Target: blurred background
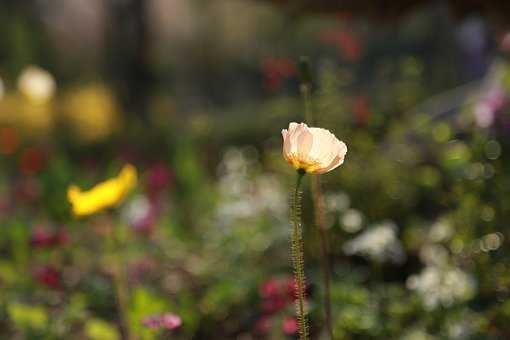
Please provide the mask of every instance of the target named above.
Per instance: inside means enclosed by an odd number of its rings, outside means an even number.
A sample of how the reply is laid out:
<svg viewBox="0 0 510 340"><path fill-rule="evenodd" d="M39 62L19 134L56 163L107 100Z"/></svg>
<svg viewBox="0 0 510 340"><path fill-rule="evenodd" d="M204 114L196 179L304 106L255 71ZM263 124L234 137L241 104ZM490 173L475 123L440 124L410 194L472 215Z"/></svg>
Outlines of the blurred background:
<svg viewBox="0 0 510 340"><path fill-rule="evenodd" d="M510 58L509 5L504 2L395 1L384 6L365 1L205 0L3 0L0 4L0 339L296 339L289 246L289 194L294 180L293 171L281 157L281 131L291 121L304 121L304 106L299 94L298 57L307 55L311 62L313 107L318 126L329 129L350 147L344 166L322 177L331 258L334 339L510 339L510 235L508 226L510 215ZM126 162L138 168L139 184L119 207L87 218L74 218L65 194L70 184L86 189L117 174ZM319 240L313 219L308 180L304 186L305 254L311 338L325 339ZM154 322L161 315L173 315L178 322ZM112 248L113 229L120 233L121 245Z"/></svg>

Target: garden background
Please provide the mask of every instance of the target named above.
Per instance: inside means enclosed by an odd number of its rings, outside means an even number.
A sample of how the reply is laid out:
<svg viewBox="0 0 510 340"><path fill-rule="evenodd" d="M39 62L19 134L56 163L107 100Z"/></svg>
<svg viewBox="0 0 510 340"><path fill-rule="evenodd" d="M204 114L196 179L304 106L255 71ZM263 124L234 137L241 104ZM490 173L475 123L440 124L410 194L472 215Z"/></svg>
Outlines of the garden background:
<svg viewBox="0 0 510 340"><path fill-rule="evenodd" d="M0 339L296 339L290 247L289 199L295 172L283 159L281 131L292 121L305 121L305 108L300 93L300 60L306 55L310 68L313 110L317 126L330 130L349 147L344 165L321 176L330 258L332 321L335 339L510 339L510 138L510 42L508 5L497 1L460 3L395 1L391 6L378 6L362 0L341 5L334 1L170 0L2 0L0 10ZM311 339L326 339L319 235L315 229L309 179L304 180L303 208L308 307ZM139 176L135 189L118 206L89 217L74 217L66 194L71 184L86 189L117 175L125 164L133 164Z"/></svg>

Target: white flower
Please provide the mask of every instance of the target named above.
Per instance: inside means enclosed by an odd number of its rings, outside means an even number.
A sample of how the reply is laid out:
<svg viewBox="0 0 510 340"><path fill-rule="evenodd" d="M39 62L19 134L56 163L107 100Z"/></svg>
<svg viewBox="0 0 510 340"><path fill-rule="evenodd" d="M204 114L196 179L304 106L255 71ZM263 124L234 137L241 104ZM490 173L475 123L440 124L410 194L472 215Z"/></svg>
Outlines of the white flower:
<svg viewBox="0 0 510 340"><path fill-rule="evenodd" d="M374 226L368 229L360 235L345 244L343 248L344 252L349 255L358 254L366 256L372 260L378 262L383 262L387 260L397 263L401 263L406 257L403 247L396 235L397 227L394 223L388 221Z"/></svg>
<svg viewBox="0 0 510 340"><path fill-rule="evenodd" d="M473 278L458 268L445 266L443 267L434 265L426 267L420 274L410 276L406 282L408 289L416 291L421 297L425 308L430 310L434 309L440 305L447 307L453 304L465 301L469 299L474 295L475 289L475 283Z"/></svg>
<svg viewBox="0 0 510 340"><path fill-rule="evenodd" d="M254 219L268 214L282 221L286 221L288 205L287 204L287 195L282 186L281 182L274 175L268 174L255 174L249 170L258 168L258 160L248 154L254 154L248 149L244 149L230 148L225 154L218 168L218 173L220 177L218 185L220 197L219 204L216 211L218 223L224 226L230 225L237 220L242 219Z"/></svg>
<svg viewBox="0 0 510 340"><path fill-rule="evenodd" d="M361 213L358 210L354 209L349 209L341 216L340 220L340 224L343 230L350 233L354 233L358 231L362 228L363 217Z"/></svg>
<svg viewBox="0 0 510 340"><path fill-rule="evenodd" d="M148 199L143 195L137 195L126 204L122 210L122 215L126 221L127 221L131 224L135 224L142 220L149 214L151 209L151 205Z"/></svg>
<svg viewBox="0 0 510 340"><path fill-rule="evenodd" d="M448 251L444 246L437 244L427 244L420 248L419 256L423 263L430 265L437 265L439 266L448 264L449 259L449 255Z"/></svg>
<svg viewBox="0 0 510 340"><path fill-rule="evenodd" d="M18 80L18 88L21 93L31 100L36 101L42 101L42 102L50 100L54 95L56 88L56 84L52 75L47 71L36 66L29 66L24 69Z"/></svg>
<svg viewBox="0 0 510 340"><path fill-rule="evenodd" d="M340 141L329 131L325 129L313 127L309 128L306 124L291 122L288 129L282 129L283 143L283 155L286 161L298 170L303 170L307 173L316 174L320 174L328 172L341 165L344 161L345 156L347 152L347 147L344 142Z"/></svg>
<svg viewBox="0 0 510 340"><path fill-rule="evenodd" d="M340 212L344 211L349 208L350 204L350 199L348 195L346 193L342 192L339 192L335 193L330 193L325 195L325 204L328 211L333 212Z"/></svg>
<svg viewBox="0 0 510 340"><path fill-rule="evenodd" d="M429 239L433 242L441 242L449 240L451 236L452 236L454 231L452 226L448 221L444 219L440 219L432 225L429 231Z"/></svg>

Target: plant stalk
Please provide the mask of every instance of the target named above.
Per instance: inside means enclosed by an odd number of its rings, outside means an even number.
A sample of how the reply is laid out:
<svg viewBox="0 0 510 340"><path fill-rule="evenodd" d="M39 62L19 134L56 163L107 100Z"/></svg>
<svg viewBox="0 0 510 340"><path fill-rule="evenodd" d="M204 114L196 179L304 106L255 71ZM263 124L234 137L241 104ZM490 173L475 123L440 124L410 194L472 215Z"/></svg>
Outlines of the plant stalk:
<svg viewBox="0 0 510 340"><path fill-rule="evenodd" d="M308 330L305 307L305 284L304 261L304 255L302 231L301 216L301 203L300 186L305 172L298 170L298 171L295 189L292 200L291 215L293 227L291 235L291 253L294 270L294 277L296 289L296 308L298 320L299 334L300 340L308 340Z"/></svg>
<svg viewBox="0 0 510 340"><path fill-rule="evenodd" d="M131 330L129 322L129 289L127 281L128 280L122 255L123 249L122 236L118 234L120 233L119 226L115 226L113 232L113 255L115 262L115 268L113 274L113 279L114 289L119 315L121 330L121 332L126 340L130 340L134 339Z"/></svg>

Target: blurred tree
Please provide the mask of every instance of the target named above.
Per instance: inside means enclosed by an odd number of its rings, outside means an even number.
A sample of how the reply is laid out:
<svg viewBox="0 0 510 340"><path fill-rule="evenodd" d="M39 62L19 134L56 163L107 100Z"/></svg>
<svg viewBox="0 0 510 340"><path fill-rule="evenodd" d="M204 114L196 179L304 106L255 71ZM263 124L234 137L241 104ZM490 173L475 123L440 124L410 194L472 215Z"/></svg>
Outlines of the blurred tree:
<svg viewBox="0 0 510 340"><path fill-rule="evenodd" d="M342 14L343 11L346 14L357 16L369 17L384 21L391 20L406 14L417 7L430 3L424 0L402 0L387 2L376 2L365 0L349 0L345 1L329 0L261 0L268 2L287 7L290 11L302 13L313 12L325 12ZM454 15L461 18L474 14L480 14L498 22L506 22L510 17L510 2L502 0L477 0L459 1L451 0L446 2L448 6Z"/></svg>
<svg viewBox="0 0 510 340"><path fill-rule="evenodd" d="M118 93L129 113L133 113L145 121L148 97L152 87L153 76L150 70L149 59L150 37L149 39L147 9L146 0L115 0L109 2L109 15L111 23L108 35L108 53L107 68Z"/></svg>

